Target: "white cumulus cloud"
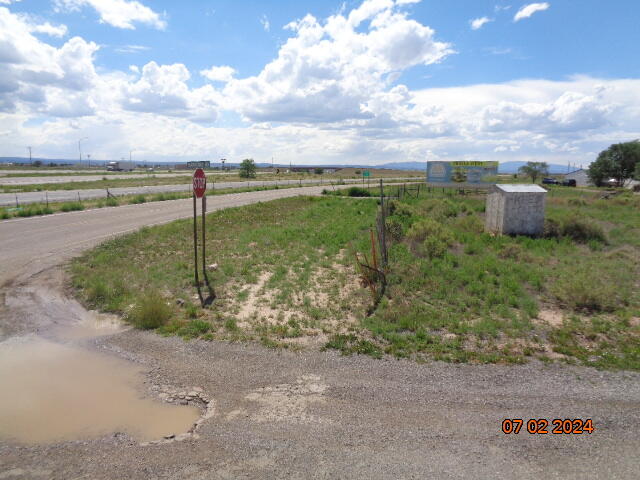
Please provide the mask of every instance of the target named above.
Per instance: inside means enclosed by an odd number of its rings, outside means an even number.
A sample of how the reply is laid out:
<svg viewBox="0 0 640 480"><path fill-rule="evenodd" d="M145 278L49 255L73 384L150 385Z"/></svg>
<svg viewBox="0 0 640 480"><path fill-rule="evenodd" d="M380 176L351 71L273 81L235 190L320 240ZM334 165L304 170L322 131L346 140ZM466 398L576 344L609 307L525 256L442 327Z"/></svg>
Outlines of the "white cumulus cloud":
<svg viewBox="0 0 640 480"><path fill-rule="evenodd" d="M520 8L514 17L514 22L527 18L531 17L534 13L547 10L551 5L547 2L540 3L532 3L524 6Z"/></svg>
<svg viewBox="0 0 640 480"><path fill-rule="evenodd" d="M67 33L67 27L64 25L53 25L48 22L42 24L34 25L31 30L32 32L41 33L56 37L64 37Z"/></svg>
<svg viewBox="0 0 640 480"><path fill-rule="evenodd" d="M246 118L257 121L282 121L316 123L368 118L373 115L364 106L370 99L386 91L398 72L417 65L427 65L439 62L454 51L448 43L436 41L433 29L407 17L406 13L391 0L367 0L346 15L341 12L330 17L323 22L310 15L290 23L285 28L292 31L294 35L281 46L276 59L267 64L257 76L229 81L224 90L225 97L229 99L229 107L240 111Z"/></svg>
<svg viewBox="0 0 640 480"><path fill-rule="evenodd" d="M219 95L209 84L197 89L191 89L187 83L190 78L190 73L184 64L160 65L153 61L143 66L139 81L126 83L122 89L121 105L126 110L189 118L198 121L213 122L217 117L217 108L219 100Z"/></svg>
<svg viewBox="0 0 640 480"><path fill-rule="evenodd" d="M95 9L100 16L100 22L105 23L117 28L128 29L135 29L134 23L142 23L161 30L166 28L166 22L162 19L161 15L155 12L150 8L135 0L55 0L58 8L72 11L76 11L85 6L89 6Z"/></svg>
<svg viewBox="0 0 640 480"><path fill-rule="evenodd" d="M480 29L483 25L492 21L491 19L485 16L483 17L474 19L469 22L472 29L476 30Z"/></svg>
<svg viewBox="0 0 640 480"><path fill-rule="evenodd" d="M200 74L211 81L228 82L232 80L236 70L229 66L212 66L211 68L200 71Z"/></svg>

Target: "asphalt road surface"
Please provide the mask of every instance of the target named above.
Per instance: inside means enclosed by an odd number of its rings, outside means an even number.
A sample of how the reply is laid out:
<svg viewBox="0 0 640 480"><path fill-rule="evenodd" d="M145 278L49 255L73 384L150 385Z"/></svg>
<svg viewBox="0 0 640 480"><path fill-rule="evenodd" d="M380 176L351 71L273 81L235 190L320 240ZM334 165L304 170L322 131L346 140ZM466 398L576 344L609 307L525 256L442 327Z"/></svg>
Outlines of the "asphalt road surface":
<svg viewBox="0 0 640 480"><path fill-rule="evenodd" d="M197 436L178 441L143 446L122 433L47 445L25 446L0 440L0 478L109 479L351 478L560 479L637 479L640 466L640 375L632 372L602 372L589 368L533 363L521 366L426 364L394 359L375 360L365 356L343 357L334 352L305 351L300 353L272 350L253 344L193 341L162 337L153 333L130 330L89 340L82 347L122 358L142 366L146 372L145 394L153 397L156 386L201 387L212 400L213 415L202 423ZM5 221L0 224L0 279L3 301L0 305L0 339L6 342L17 335L42 335L71 316L72 300L66 300L60 265L71 257L113 235L191 215L189 199ZM500 430L504 418L540 419L569 418L592 418L596 430L591 435L531 434L506 435ZM210 199L210 210L301 194L318 194L322 186L217 196ZM0 396L13 394L0 389Z"/></svg>
<svg viewBox="0 0 640 480"><path fill-rule="evenodd" d="M0 172L0 185L9 186L34 185L42 184L63 183L97 181L103 180L105 177L109 180L116 179L143 179L148 176L163 177L168 177L191 176L193 171L184 170L179 171L167 172L153 172L147 173L143 172L133 173L122 173L118 174L104 172L93 175L70 175L62 176L58 175L11 177L4 177L8 172ZM233 175L238 176L238 172L217 172L209 174L212 176L228 176ZM266 174L271 172L257 172L258 175ZM68 173L76 173L77 171L71 171ZM35 172L38 173L48 173L46 172ZM30 173L28 172L19 172L22 173Z"/></svg>
<svg viewBox="0 0 640 480"><path fill-rule="evenodd" d="M78 182L100 181L106 178L109 180L118 179L145 179L148 175L140 174L133 174L121 173L123 174L81 175L55 176L21 177L0 177L0 185L7 186L17 186L30 185L49 184ZM183 172L181 173L158 173L148 174L158 177L166 177L189 176L191 172Z"/></svg>
<svg viewBox="0 0 640 480"><path fill-rule="evenodd" d="M81 189L77 190L60 190L45 192L0 193L0 206L12 206L42 202L59 202L83 200L99 198L105 198L107 194L107 189ZM328 180L310 179L306 180L285 180L263 181L257 180L207 183L207 189L212 190L249 187L302 185L323 183L326 188L330 188L330 182L337 183L336 179ZM111 194L117 196L143 194L187 192L191 190L191 182L186 184L108 188ZM384 181L402 180L402 179L415 181L416 177L407 177L405 178L385 178ZM344 183L362 183L360 179L344 179ZM379 179L372 180L371 185L375 184Z"/></svg>

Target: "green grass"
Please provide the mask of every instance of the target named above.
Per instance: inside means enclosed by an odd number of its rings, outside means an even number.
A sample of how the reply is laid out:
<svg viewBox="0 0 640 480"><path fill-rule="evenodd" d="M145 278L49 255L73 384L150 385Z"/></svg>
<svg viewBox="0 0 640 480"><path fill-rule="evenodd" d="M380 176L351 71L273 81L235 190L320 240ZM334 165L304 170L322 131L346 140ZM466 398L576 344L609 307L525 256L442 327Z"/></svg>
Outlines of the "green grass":
<svg viewBox="0 0 640 480"><path fill-rule="evenodd" d="M128 311L127 320L136 327L142 329L155 329L164 325L169 321L172 316L172 310L166 299L161 296L156 290L144 291L138 298L136 298L133 308Z"/></svg>
<svg viewBox="0 0 640 480"><path fill-rule="evenodd" d="M193 299L172 310L172 319L159 329L164 333L210 339L255 340L270 348L298 348L302 340L347 354L386 355L453 362L498 363L522 363L534 358L547 362L557 358L604 368L640 369L640 197L629 194L603 201L598 193L569 189L550 191L547 200L548 235L541 238L494 236L483 233L485 196L422 191L421 197L391 200L387 228L390 241L387 291L374 312L366 315L372 303L368 292L359 285L353 265L354 252L369 252L369 229L374 225L377 202L365 199L317 198L292 198L210 213L207 225L209 261L219 265L209 276L219 296L210 308L201 309ZM74 284L84 301L98 308L125 313L145 289L160 290L172 306L177 298L190 299L195 293L192 269L191 222L177 221L106 242L73 263ZM545 321L550 311L560 319L558 324Z"/></svg>
<svg viewBox="0 0 640 480"><path fill-rule="evenodd" d="M79 211L84 210L84 204L80 202L65 202L67 203L63 203L60 207L60 211L64 212Z"/></svg>
<svg viewBox="0 0 640 480"><path fill-rule="evenodd" d="M362 249L367 240L362 235L372 224L377 204L367 200L356 200L346 203L342 199L309 197L300 197L213 212L207 216L207 263L217 262L219 267L208 274L218 297L211 308L195 310L197 303L193 275L192 224L190 220L182 220L166 225L143 229L136 233L110 240L72 263L73 282L83 300L95 308L127 314L130 305L138 303L141 293L148 289L162 292L173 305L177 299L190 299L174 309L173 317L161 331L179 334L182 323L196 318L211 323L212 329L206 333L216 338L270 340L282 345L282 340L293 341L303 336L320 337L326 332L343 331L355 325L366 309L367 293L359 288L349 252L350 243ZM96 281L101 286L96 294Z"/></svg>

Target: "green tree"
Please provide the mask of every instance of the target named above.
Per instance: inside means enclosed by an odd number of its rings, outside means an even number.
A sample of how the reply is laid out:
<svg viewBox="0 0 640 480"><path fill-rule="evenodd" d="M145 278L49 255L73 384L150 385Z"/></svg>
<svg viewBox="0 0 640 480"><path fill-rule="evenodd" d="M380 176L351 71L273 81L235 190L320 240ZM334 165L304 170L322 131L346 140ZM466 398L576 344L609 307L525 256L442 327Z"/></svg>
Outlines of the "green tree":
<svg viewBox="0 0 640 480"><path fill-rule="evenodd" d="M314 173L319 175L323 174L324 170L321 168L315 168L314 171Z"/></svg>
<svg viewBox="0 0 640 480"><path fill-rule="evenodd" d="M636 165L634 173L634 179L640 181L640 163L639 161Z"/></svg>
<svg viewBox="0 0 640 480"><path fill-rule="evenodd" d="M626 181L634 177L636 173L637 166L640 162L640 140L633 140L635 141L621 143L612 145L600 153L595 161L590 165L588 173L589 177L596 186L601 186L607 178L614 178L617 182L619 186L623 186Z"/></svg>
<svg viewBox="0 0 640 480"><path fill-rule="evenodd" d="M244 159L240 165L240 170L239 174L241 178L256 178L256 167L255 163L253 159Z"/></svg>
<svg viewBox="0 0 640 480"><path fill-rule="evenodd" d="M537 178L549 174L548 166L546 162L527 162L527 164L519 168L519 172L527 176L531 177L532 183L536 182Z"/></svg>

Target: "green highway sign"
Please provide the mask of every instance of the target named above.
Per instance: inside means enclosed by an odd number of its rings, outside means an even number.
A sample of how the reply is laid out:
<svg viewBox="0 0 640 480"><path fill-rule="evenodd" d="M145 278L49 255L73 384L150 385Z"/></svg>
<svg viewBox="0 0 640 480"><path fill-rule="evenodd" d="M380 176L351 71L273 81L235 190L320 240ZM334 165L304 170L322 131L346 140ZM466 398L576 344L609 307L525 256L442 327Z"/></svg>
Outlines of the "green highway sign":
<svg viewBox="0 0 640 480"><path fill-rule="evenodd" d="M370 172L369 170L365 170L364 172L363 170L363 177L368 177L370 176Z"/></svg>

